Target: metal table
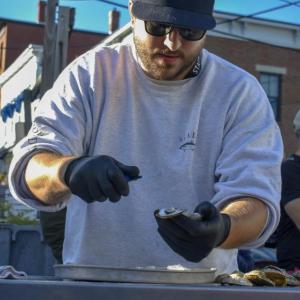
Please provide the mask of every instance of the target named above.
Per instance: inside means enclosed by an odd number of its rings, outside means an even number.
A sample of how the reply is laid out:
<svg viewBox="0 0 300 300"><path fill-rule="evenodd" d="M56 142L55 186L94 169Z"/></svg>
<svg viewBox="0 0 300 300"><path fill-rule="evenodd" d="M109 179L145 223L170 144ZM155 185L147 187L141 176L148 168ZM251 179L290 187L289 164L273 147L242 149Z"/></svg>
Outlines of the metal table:
<svg viewBox="0 0 300 300"><path fill-rule="evenodd" d="M122 283L96 282L86 282L64 281L46 278L48 280L40 279L18 280L0 280L0 299L3 300L67 300L114 300L118 299L133 300L151 300L155 299L174 300L238 300L242 299L245 300L283 300L293 300L300 299L300 287L286 287L282 288L266 287L241 287L223 286L212 284L200 285L144 284Z"/></svg>

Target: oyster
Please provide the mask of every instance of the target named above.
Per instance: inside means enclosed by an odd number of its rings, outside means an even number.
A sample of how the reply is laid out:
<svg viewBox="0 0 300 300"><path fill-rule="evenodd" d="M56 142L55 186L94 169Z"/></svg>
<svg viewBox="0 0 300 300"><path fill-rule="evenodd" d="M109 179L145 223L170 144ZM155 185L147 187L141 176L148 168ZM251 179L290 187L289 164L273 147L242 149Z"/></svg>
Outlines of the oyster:
<svg viewBox="0 0 300 300"><path fill-rule="evenodd" d="M225 285L229 285L246 286L253 286L253 285L248 279L244 278L244 274L242 272L238 272L238 271L231 274L222 274L218 276L217 277L215 280L216 283L219 283Z"/></svg>
<svg viewBox="0 0 300 300"><path fill-rule="evenodd" d="M159 209L155 211L155 216L160 218L163 219L170 219L179 215L183 214L185 211L184 209L180 209L172 207L173 208L163 209Z"/></svg>
<svg viewBox="0 0 300 300"><path fill-rule="evenodd" d="M264 272L265 276L269 279L274 282L275 286L286 286L288 281L287 278L283 272L279 270L272 267L265 267L260 271Z"/></svg>
<svg viewBox="0 0 300 300"><path fill-rule="evenodd" d="M258 269L253 270L250 272L244 274L241 272L237 271L231 274L222 274L218 276L215 280L215 282L225 285L254 286L252 285L259 286L300 286L300 281L294 275L288 274L285 270L275 266L271 265L258 270ZM300 279L300 272L298 272L298 275Z"/></svg>
<svg viewBox="0 0 300 300"><path fill-rule="evenodd" d="M255 285L258 286L275 286L275 284L273 281L266 277L265 273L263 271L259 270L254 270L244 274L244 278L248 279L251 282Z"/></svg>
<svg viewBox="0 0 300 300"><path fill-rule="evenodd" d="M269 266L265 266L267 267L263 268L264 272L266 269L268 273L269 272L275 271L279 272L285 277L286 281L286 285L291 286L300 286L300 282L297 278L292 275L288 273L287 272L287 271L276 266L271 265ZM273 279L271 278L270 278L271 280Z"/></svg>

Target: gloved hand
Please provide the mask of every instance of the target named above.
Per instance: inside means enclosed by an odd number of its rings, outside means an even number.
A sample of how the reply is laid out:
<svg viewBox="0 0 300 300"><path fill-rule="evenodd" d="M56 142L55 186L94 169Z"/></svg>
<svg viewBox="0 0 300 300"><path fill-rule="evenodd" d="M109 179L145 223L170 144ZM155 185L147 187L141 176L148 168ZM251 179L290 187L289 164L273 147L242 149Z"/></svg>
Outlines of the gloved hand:
<svg viewBox="0 0 300 300"><path fill-rule="evenodd" d="M66 184L70 189L70 191L88 203L95 201L104 201L108 199L112 202L116 202L120 200L121 196L127 196L129 193L129 189L128 180L133 180L139 178L139 169L135 166L127 166L109 156L99 155L100 156L81 157L70 162L66 170L64 178Z"/></svg>
<svg viewBox="0 0 300 300"><path fill-rule="evenodd" d="M194 212L199 214L186 214L186 213L175 216L171 218L163 219L158 217L156 211L154 213L158 226L158 231L167 244L177 253L185 258L186 260L194 262L199 262L209 254L213 249L223 243L228 236L229 235L231 223L229 215L220 213L219 212L214 205L208 202L203 202L197 206Z"/></svg>

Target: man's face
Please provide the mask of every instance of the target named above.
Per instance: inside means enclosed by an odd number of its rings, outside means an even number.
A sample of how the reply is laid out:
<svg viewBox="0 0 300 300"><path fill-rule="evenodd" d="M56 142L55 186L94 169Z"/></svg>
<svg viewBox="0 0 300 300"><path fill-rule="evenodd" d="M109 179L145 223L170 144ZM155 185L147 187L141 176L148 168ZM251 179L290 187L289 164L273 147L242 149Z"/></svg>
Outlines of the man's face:
<svg viewBox="0 0 300 300"><path fill-rule="evenodd" d="M162 80L180 80L184 79L193 67L197 58L204 47L205 37L198 41L188 41L181 37L178 31L175 29L165 36L159 37L148 34L145 29L144 21L132 17L133 36L137 54L141 67L146 74L153 79Z"/></svg>

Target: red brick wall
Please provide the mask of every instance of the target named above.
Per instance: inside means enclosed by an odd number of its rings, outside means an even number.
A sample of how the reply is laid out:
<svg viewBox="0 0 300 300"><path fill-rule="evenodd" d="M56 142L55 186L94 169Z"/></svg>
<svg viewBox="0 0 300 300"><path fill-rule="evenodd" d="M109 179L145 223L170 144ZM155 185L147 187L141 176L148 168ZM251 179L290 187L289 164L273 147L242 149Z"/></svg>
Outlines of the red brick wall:
<svg viewBox="0 0 300 300"><path fill-rule="evenodd" d="M207 40L207 49L212 52L222 57L239 66L258 77L260 75L255 70L256 64L287 68L287 74L282 76L281 104L280 111L281 117L279 123L283 137L286 155L293 153L296 148L296 139L293 132L292 122L295 114L300 108L300 50L295 50L270 46L258 43L224 38L213 37L209 36Z"/></svg>
<svg viewBox="0 0 300 300"><path fill-rule="evenodd" d="M43 27L24 24L22 23L14 23L10 22L12 23L7 23L7 45L6 64L6 68L24 51L29 44L34 44L43 45Z"/></svg>
<svg viewBox="0 0 300 300"><path fill-rule="evenodd" d="M107 35L103 34L96 34L84 32L76 31L75 33L75 31L71 33L69 44L69 53L68 58L69 62L73 60L80 55L86 51L90 49L102 41Z"/></svg>
<svg viewBox="0 0 300 300"><path fill-rule="evenodd" d="M5 64L5 69L20 55L29 44L34 44L43 45L44 33L44 29L43 25L36 25L28 23L7 22L7 48ZM106 34L94 33L82 31L73 31L70 36L68 62L72 60L97 44L107 36Z"/></svg>

